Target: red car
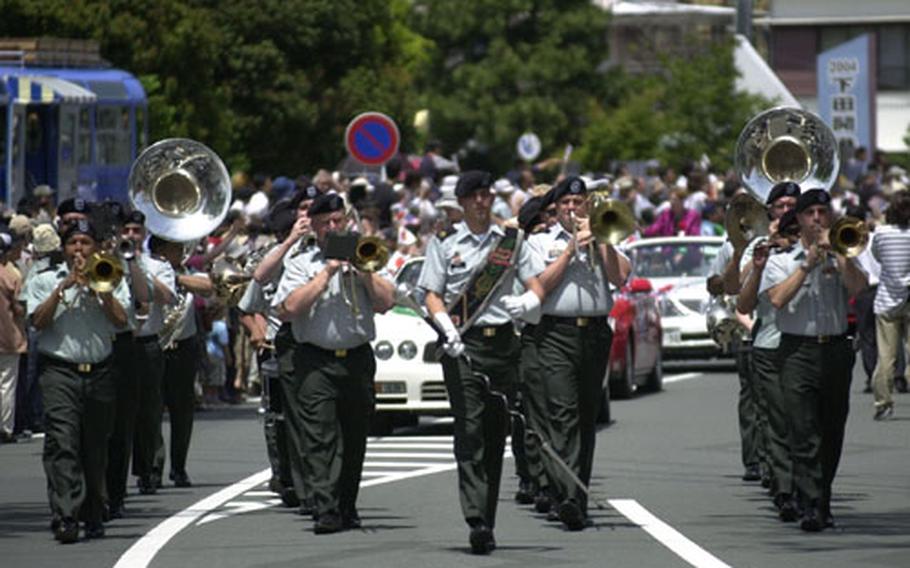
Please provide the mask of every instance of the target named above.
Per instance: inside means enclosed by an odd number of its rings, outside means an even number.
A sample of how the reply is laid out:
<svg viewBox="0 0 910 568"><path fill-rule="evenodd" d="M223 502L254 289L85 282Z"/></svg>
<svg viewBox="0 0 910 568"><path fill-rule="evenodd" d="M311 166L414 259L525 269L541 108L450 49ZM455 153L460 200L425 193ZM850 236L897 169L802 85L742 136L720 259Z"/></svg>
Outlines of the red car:
<svg viewBox="0 0 910 568"><path fill-rule="evenodd" d="M663 372L662 363L662 329L658 303L659 292L655 292L649 280L642 278L634 278L614 296L614 305L610 315L610 323L613 330L613 339L607 373L609 396L616 399L632 397L639 388L658 392L662 387Z"/></svg>

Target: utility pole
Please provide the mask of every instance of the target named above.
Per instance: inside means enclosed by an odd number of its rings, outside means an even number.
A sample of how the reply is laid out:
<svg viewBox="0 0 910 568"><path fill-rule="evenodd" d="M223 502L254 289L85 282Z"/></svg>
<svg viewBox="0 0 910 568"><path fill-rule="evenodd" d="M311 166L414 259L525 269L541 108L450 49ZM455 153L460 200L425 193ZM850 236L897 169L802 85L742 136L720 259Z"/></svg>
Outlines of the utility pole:
<svg viewBox="0 0 910 568"><path fill-rule="evenodd" d="M736 33L742 35L752 44L752 8L753 4L752 0L737 0L736 25Z"/></svg>

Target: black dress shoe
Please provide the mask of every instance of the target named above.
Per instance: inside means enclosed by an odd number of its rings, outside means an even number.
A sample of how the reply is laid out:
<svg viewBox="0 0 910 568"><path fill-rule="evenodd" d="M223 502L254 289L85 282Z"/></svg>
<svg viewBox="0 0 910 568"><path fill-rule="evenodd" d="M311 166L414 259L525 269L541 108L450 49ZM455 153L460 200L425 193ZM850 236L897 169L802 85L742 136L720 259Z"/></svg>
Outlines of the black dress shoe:
<svg viewBox="0 0 910 568"><path fill-rule="evenodd" d="M907 381L905 377L898 377L894 379L895 390L900 393L908 393L908 385Z"/></svg>
<svg viewBox="0 0 910 568"><path fill-rule="evenodd" d="M824 528L836 528L836 523L834 517L829 511L824 517Z"/></svg>
<svg viewBox="0 0 910 568"><path fill-rule="evenodd" d="M762 477L761 474L760 467L757 465L751 465L746 467L742 476L742 480L749 482L760 481Z"/></svg>
<svg viewBox="0 0 910 568"><path fill-rule="evenodd" d="M174 483L175 487L184 488L193 486L192 483L187 473L185 472L175 472L171 471L169 475L170 480Z"/></svg>
<svg viewBox="0 0 910 568"><path fill-rule="evenodd" d="M79 531L79 526L77 521L72 518L63 518L60 522L55 531L55 539L59 541L62 544L70 544L78 541Z"/></svg>
<svg viewBox="0 0 910 568"><path fill-rule="evenodd" d="M278 476L273 475L270 479L268 485L268 489L272 492L280 495L284 487Z"/></svg>
<svg viewBox="0 0 910 568"><path fill-rule="evenodd" d="M62 517L55 513L52 517L50 524L50 530L55 533L60 526L62 522Z"/></svg>
<svg viewBox="0 0 910 568"><path fill-rule="evenodd" d="M471 549L471 553L477 555L485 555L489 554L494 550L496 545L492 529L481 523L472 528L469 537L469 541Z"/></svg>
<svg viewBox="0 0 910 568"><path fill-rule="evenodd" d="M314 534L328 534L340 532L343 528L341 516L334 512L328 512L319 515L319 517L314 526Z"/></svg>
<svg viewBox="0 0 910 568"><path fill-rule="evenodd" d="M566 527L570 531L580 531L584 529L586 525L585 520L585 516L578 504L572 500L566 500L559 506L558 513L559 519Z"/></svg>
<svg viewBox="0 0 910 568"><path fill-rule="evenodd" d="M552 506L552 501L549 495L543 492L539 492L535 498L534 504L536 512L543 514L547 513L551 510Z"/></svg>
<svg viewBox="0 0 910 568"><path fill-rule="evenodd" d="M157 493L157 489L156 484L150 476L142 476L137 479L137 485L140 494L147 495L151 495Z"/></svg>
<svg viewBox="0 0 910 568"><path fill-rule="evenodd" d="M114 500L116 501L111 501L108 507L110 519L122 519L124 516L124 504L122 500Z"/></svg>
<svg viewBox="0 0 910 568"><path fill-rule="evenodd" d="M302 516L312 516L314 521L316 519L316 512L315 508L311 499L305 498L300 503L297 513Z"/></svg>
<svg viewBox="0 0 910 568"><path fill-rule="evenodd" d="M151 476L151 481L155 489L162 489L164 486L161 474L153 473Z"/></svg>
<svg viewBox="0 0 910 568"><path fill-rule="evenodd" d="M281 500L284 506L290 508L300 507L301 504L299 499L294 488L292 487L285 487L280 494Z"/></svg>
<svg viewBox="0 0 910 568"><path fill-rule="evenodd" d="M360 529L362 526L362 521L358 513L355 508L355 510L349 511L342 514L342 525L344 529Z"/></svg>
<svg viewBox="0 0 910 568"><path fill-rule="evenodd" d="M779 517L782 522L795 522L799 517L799 512L795 502L787 495L787 499L782 501L779 510Z"/></svg>
<svg viewBox="0 0 910 568"><path fill-rule="evenodd" d="M5 432L0 432L0 444L13 444L18 442L17 436L13 434Z"/></svg>
<svg viewBox="0 0 910 568"><path fill-rule="evenodd" d="M809 506L805 511L800 521L800 528L806 532L821 532L824 528L824 523L817 508Z"/></svg>
<svg viewBox="0 0 910 568"><path fill-rule="evenodd" d="M529 505L535 503L535 490L532 483L529 481L520 481L519 486L514 498L517 503L523 505Z"/></svg>
<svg viewBox="0 0 910 568"><path fill-rule="evenodd" d="M102 522L98 521L99 522L87 522L84 527L85 539L92 539L103 538L105 535L105 530Z"/></svg>

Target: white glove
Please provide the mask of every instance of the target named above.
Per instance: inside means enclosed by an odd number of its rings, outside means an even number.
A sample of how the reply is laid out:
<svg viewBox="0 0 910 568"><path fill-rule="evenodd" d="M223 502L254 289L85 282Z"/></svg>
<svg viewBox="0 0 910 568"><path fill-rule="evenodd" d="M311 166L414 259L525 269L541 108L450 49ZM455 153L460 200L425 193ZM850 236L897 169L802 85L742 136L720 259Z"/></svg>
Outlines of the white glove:
<svg viewBox="0 0 910 568"><path fill-rule="evenodd" d="M540 300L534 292L530 290L518 296L515 295L503 296L501 300L502 304L513 320L519 319L526 314L540 307Z"/></svg>
<svg viewBox="0 0 910 568"><path fill-rule="evenodd" d="M447 355L453 358L458 358L464 353L465 347L461 339L460 334L449 316L445 311L434 314L433 318L445 334L445 341L443 345L443 349Z"/></svg>

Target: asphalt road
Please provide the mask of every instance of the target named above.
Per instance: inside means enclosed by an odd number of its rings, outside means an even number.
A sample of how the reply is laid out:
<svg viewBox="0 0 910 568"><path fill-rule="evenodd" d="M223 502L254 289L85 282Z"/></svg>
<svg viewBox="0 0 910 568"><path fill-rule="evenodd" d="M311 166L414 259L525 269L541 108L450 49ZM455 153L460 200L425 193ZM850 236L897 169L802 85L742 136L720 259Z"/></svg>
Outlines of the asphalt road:
<svg viewBox="0 0 910 568"><path fill-rule="evenodd" d="M684 370L669 374L664 392L613 403L614 424L599 431L592 491L605 508L592 511L593 528L571 534L510 500L517 486L512 463L507 460L496 530L498 548L491 557L473 557L467 553L467 535L458 504L449 424L428 423L370 443L359 505L364 528L335 535L314 536L311 522L280 506L263 484L268 478L261 427L252 405L198 413L188 469L195 485L185 490L167 486L155 496L130 495L126 518L109 523L106 539L59 546L49 533L40 440L0 447L0 566L73 568L109 566L330 567L562 566L707 567L869 567L910 565L910 394L898 397L896 419L882 424L872 421L871 395L861 394L862 381L856 376L844 457L835 488L834 510L839 528L810 536L777 521L759 485L742 483L736 415L737 378L730 372Z"/></svg>

